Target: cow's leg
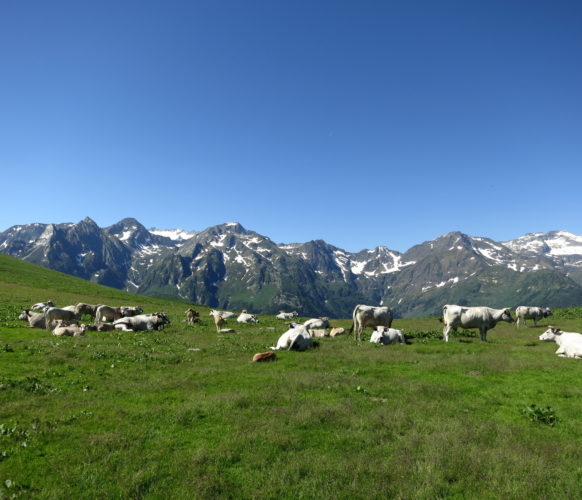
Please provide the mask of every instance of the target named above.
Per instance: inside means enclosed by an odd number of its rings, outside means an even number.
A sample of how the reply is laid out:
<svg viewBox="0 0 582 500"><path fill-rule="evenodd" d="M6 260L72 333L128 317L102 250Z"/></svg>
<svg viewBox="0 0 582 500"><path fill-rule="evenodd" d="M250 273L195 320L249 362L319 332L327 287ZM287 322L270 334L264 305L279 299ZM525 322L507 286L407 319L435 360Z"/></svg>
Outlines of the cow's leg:
<svg viewBox="0 0 582 500"><path fill-rule="evenodd" d="M443 340L446 342L450 341L448 335L451 329L450 325L446 324L443 330Z"/></svg>
<svg viewBox="0 0 582 500"><path fill-rule="evenodd" d="M481 341L486 342L487 342L487 328L482 328L481 327L480 332Z"/></svg>
<svg viewBox="0 0 582 500"><path fill-rule="evenodd" d="M537 327L537 319L535 318L533 318L534 326Z"/></svg>

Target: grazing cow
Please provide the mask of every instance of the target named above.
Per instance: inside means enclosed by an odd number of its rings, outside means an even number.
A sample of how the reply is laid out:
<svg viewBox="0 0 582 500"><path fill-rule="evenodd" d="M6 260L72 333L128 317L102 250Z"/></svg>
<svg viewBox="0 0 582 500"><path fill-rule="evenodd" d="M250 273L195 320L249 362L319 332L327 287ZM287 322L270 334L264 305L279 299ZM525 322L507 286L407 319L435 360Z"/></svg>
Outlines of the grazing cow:
<svg viewBox="0 0 582 500"><path fill-rule="evenodd" d="M211 310L209 314L210 315L212 316L221 315L223 319L228 319L233 318L237 315L234 313L229 311L225 311Z"/></svg>
<svg viewBox="0 0 582 500"><path fill-rule="evenodd" d="M143 312L142 308L138 306L130 307L125 306L117 307L113 307L105 305L101 305L97 307L95 319L96 323L108 322L112 322L123 317L129 317L137 315Z"/></svg>
<svg viewBox="0 0 582 500"><path fill-rule="evenodd" d="M356 340L361 340L361 335L364 328L371 327L384 326L390 328L393 320L393 315L391 310L387 307L377 307L365 305L357 305L354 309L352 315L353 322L350 329L350 333L355 330L355 336Z"/></svg>
<svg viewBox="0 0 582 500"><path fill-rule="evenodd" d="M308 329L325 329L330 327L329 320L330 319L326 317L323 317L319 318L315 318L305 321L303 325Z"/></svg>
<svg viewBox="0 0 582 500"><path fill-rule="evenodd" d="M238 316L237 321L237 322L244 323L257 323L260 321L259 320L256 315L248 313L245 311Z"/></svg>
<svg viewBox="0 0 582 500"><path fill-rule="evenodd" d="M546 307L538 307L518 306L516 309L516 319L517 317L516 326L519 327L523 323L524 326L527 326L526 320L531 318L534 322L534 326L537 326L537 322L541 319L552 315L551 309Z"/></svg>
<svg viewBox="0 0 582 500"><path fill-rule="evenodd" d="M31 313L29 309L25 309L18 318L23 321L28 321L29 325L27 326L30 328L37 328L46 329L46 325L45 316L44 312L32 312Z"/></svg>
<svg viewBox="0 0 582 500"><path fill-rule="evenodd" d="M378 326L371 336L370 341L372 343L381 344L385 345L397 343L405 344L406 343L404 335L402 331L397 329L382 327L384 326Z"/></svg>
<svg viewBox="0 0 582 500"><path fill-rule="evenodd" d="M288 350L292 349L302 351L307 349L313 347L313 340L308 330L302 325L298 325L294 328L290 329L279 337L276 347L275 345L269 348L273 350L280 350L284 349Z"/></svg>
<svg viewBox="0 0 582 500"><path fill-rule="evenodd" d="M555 353L560 357L573 358L582 358L582 334L574 332L564 332L556 328L550 326L549 329L539 336L539 340L550 341L554 341L560 346Z"/></svg>
<svg viewBox="0 0 582 500"><path fill-rule="evenodd" d="M31 306L30 309L34 311L44 311L46 308L51 307L55 307L55 304L50 299L49 301L37 303Z"/></svg>
<svg viewBox="0 0 582 500"><path fill-rule="evenodd" d="M191 308L190 308L185 311L186 319L187 323L190 324L194 324L200 322L200 316L199 312Z"/></svg>
<svg viewBox="0 0 582 500"><path fill-rule="evenodd" d="M443 332L443 340L448 342L449 338L449 333L451 329L456 332L458 327L469 329L479 329L481 341L487 342L487 331L495 327L499 321L514 322L514 320L511 316L509 308L499 309L495 309L483 306L475 307L467 307L456 305L445 305L443 308L443 321L445 325Z"/></svg>
<svg viewBox="0 0 582 500"><path fill-rule="evenodd" d="M73 310L63 308L49 307L44 311L46 329L49 330L53 327L52 322L58 320L71 321L75 321L78 319L77 316Z"/></svg>
<svg viewBox="0 0 582 500"><path fill-rule="evenodd" d="M100 305L95 305L84 303L78 303L75 307L75 312L80 319L85 315L89 315L94 320L96 316L97 309Z"/></svg>
<svg viewBox="0 0 582 500"><path fill-rule="evenodd" d="M148 330L146 331L162 330L165 324L171 323L168 317L165 313L154 313L152 314L143 314L127 317L119 318L113 322L115 329L126 331L139 331Z"/></svg>
<svg viewBox="0 0 582 500"><path fill-rule="evenodd" d="M298 317L298 313L295 311L291 312L287 312L281 311L275 317L278 319L286 320L289 319L294 319L292 318Z"/></svg>
<svg viewBox="0 0 582 500"><path fill-rule="evenodd" d="M79 325L59 326L53 329L52 333L56 336L76 336L76 337L84 335L88 327L84 324Z"/></svg>

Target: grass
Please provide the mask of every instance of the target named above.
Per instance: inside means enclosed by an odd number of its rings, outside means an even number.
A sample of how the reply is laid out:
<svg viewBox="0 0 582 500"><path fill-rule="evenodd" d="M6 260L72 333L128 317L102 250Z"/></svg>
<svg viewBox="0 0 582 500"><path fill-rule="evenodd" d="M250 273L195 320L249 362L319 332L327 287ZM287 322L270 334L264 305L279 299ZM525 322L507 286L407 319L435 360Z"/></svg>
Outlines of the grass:
<svg viewBox="0 0 582 500"><path fill-rule="evenodd" d="M582 479L579 416L582 409L581 362L557 358L555 345L536 340L547 325L519 329L504 323L490 332L487 345L468 332L445 344L440 337L441 326L436 318L397 320L393 326L405 330L409 345L378 346L344 337L320 339L318 348L307 352L279 352L276 363L252 364L252 355L274 345L286 323L263 315L258 325L235 325L236 334L217 335L206 308L199 307L204 324L189 327L182 320L186 304L126 294L0 256L0 498L493 498L571 498L577 496ZM60 305L78 302L142 305L146 311L165 310L173 321L163 332L89 332L82 338L56 338L44 331L27 329L16 317L24 306L50 298ZM551 322L568 331L582 331L582 315L564 309ZM349 326L348 320L333 320L333 326Z"/></svg>

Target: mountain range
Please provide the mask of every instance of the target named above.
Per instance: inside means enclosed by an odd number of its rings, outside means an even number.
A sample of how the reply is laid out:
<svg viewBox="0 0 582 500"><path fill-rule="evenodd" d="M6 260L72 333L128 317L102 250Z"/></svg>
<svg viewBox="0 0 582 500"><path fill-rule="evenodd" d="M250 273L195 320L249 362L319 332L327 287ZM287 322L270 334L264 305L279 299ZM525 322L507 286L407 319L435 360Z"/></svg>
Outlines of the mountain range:
<svg viewBox="0 0 582 500"><path fill-rule="evenodd" d="M514 240L504 242L452 232L415 246L402 253L380 246L374 249L351 253L319 240L303 243L281 244L232 222L211 227L199 232L147 229L136 219L128 218L103 229L88 217L78 223L32 224L13 226L0 234L0 252L52 269L102 284L140 294L173 298L214 307L265 313L274 313L280 310L297 310L304 316L350 317L354 304L387 305L401 317L438 315L444 303L498 307L514 307L518 305L571 306L582 304L582 237L565 231L528 234Z"/></svg>

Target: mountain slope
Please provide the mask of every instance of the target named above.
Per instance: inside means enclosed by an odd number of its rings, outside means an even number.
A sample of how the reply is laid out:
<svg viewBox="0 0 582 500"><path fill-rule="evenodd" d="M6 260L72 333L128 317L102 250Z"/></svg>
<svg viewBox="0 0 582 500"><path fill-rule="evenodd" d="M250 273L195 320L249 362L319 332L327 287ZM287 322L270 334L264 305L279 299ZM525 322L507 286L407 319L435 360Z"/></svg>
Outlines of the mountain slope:
<svg viewBox="0 0 582 500"><path fill-rule="evenodd" d="M397 315L410 316L437 314L444 303L488 304L492 306L545 305L552 307L582 304L582 238L563 231L526 235L506 243L454 232L415 246L403 254L383 247L351 253L320 240L303 243L279 244L234 222L211 227L196 233L179 230L149 231L134 218L126 218L109 227L100 228L90 218L76 224L35 224L15 226L0 234L0 252L96 282L146 295L176 298L215 307L270 313L283 309L295 309L306 315L325 315L333 317L348 317L356 303L383 304L392 307Z"/></svg>

